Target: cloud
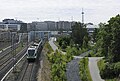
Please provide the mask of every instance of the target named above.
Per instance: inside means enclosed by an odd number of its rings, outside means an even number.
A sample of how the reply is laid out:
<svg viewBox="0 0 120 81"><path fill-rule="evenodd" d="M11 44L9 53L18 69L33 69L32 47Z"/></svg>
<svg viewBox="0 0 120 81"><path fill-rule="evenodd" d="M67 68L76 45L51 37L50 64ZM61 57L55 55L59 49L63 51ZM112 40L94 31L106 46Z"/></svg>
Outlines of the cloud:
<svg viewBox="0 0 120 81"><path fill-rule="evenodd" d="M104 1L98 0L0 0L0 12L1 10L0 17L2 19L8 17L12 18L17 17L19 19L21 19L28 22L34 20L38 18L41 20L58 20L59 17L61 21L62 20L70 20L72 15L74 18L72 19L79 21L81 21L81 8L84 8L85 16L85 22L91 22L96 23L103 22L107 21L110 17L114 16L120 12L120 4L119 6L120 1L118 0L102 0Z"/></svg>

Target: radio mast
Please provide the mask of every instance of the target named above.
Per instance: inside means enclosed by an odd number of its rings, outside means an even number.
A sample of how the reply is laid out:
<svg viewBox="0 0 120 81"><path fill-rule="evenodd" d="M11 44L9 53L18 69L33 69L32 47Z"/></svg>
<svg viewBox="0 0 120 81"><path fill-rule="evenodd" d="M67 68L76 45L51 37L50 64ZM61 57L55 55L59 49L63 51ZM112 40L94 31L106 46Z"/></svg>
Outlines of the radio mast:
<svg viewBox="0 0 120 81"><path fill-rule="evenodd" d="M82 24L84 24L84 12L82 7Z"/></svg>

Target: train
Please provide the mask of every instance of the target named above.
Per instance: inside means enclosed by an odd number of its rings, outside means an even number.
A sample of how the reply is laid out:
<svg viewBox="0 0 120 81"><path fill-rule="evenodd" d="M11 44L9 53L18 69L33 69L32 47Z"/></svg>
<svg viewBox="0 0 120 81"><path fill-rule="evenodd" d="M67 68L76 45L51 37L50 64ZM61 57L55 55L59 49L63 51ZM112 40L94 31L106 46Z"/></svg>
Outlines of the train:
<svg viewBox="0 0 120 81"><path fill-rule="evenodd" d="M30 61L34 61L38 58L40 53L40 49L42 48L43 44L43 40L39 41L41 42L35 42L30 46L28 48L26 54L27 52L26 56L27 54L27 59L30 63Z"/></svg>

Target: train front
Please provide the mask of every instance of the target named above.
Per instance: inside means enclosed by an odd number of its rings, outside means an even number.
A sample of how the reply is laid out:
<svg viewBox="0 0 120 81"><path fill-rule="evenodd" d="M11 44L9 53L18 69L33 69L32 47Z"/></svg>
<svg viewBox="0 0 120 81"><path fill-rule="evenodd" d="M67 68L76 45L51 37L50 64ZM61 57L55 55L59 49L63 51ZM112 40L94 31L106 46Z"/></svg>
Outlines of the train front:
<svg viewBox="0 0 120 81"><path fill-rule="evenodd" d="M37 57L37 56L36 52L37 54L36 46L32 46L28 48L27 53L27 60L30 61L35 61Z"/></svg>

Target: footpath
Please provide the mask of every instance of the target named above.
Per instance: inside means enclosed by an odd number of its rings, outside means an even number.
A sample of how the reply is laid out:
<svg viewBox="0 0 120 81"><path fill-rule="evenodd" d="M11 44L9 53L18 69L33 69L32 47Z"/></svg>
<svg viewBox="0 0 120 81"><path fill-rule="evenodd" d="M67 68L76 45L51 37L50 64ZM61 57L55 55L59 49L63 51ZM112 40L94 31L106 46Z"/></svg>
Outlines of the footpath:
<svg viewBox="0 0 120 81"><path fill-rule="evenodd" d="M88 52L90 52L91 51L87 51L87 52L85 52L81 54L78 56L74 56L74 59L72 60L68 63L67 64L66 73L67 81L81 81L79 73L79 63L80 59L86 56ZM89 57L89 68L91 76L93 81L103 81L105 80L101 79L99 72L98 65L97 67L97 62L100 58L101 60L101 57ZM58 48L54 43L53 40L55 38L51 38L49 41L50 46L51 46L54 51L59 49Z"/></svg>
<svg viewBox="0 0 120 81"><path fill-rule="evenodd" d="M51 38L49 41L49 43L53 50L55 51L59 48L54 44L53 40L55 39Z"/></svg>
<svg viewBox="0 0 120 81"><path fill-rule="evenodd" d="M79 73L80 72L79 69L79 63L80 59L84 57L88 52L91 52L89 51L84 53L83 53L79 56L74 56L74 59L70 61L67 65L66 72L67 77L67 81L81 81Z"/></svg>
<svg viewBox="0 0 120 81"><path fill-rule="evenodd" d="M99 67L98 69L97 62L101 59L103 58L101 57L89 57L89 68L91 76L93 81L103 81L105 80L101 79L99 72Z"/></svg>

